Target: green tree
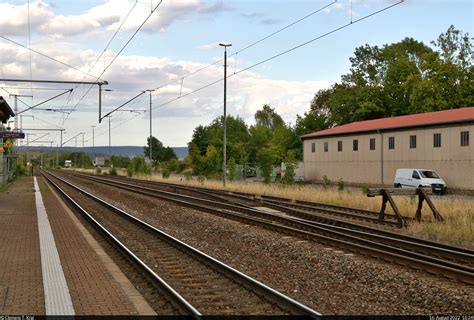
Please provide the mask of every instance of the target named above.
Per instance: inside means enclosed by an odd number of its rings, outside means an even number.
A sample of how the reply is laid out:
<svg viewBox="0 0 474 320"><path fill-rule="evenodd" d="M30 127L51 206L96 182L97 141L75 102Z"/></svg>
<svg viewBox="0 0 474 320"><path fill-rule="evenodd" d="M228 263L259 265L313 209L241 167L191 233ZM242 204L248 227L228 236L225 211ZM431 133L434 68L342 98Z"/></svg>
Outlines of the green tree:
<svg viewBox="0 0 474 320"><path fill-rule="evenodd" d="M222 161L220 156L217 150L214 146L210 145L207 149L205 160L205 166L204 175L208 178L218 178L221 171Z"/></svg>
<svg viewBox="0 0 474 320"><path fill-rule="evenodd" d="M232 157L240 163L244 163L247 158L247 146L250 136L247 126L242 118L238 117L228 116L226 119L227 136L226 151L227 157L228 159ZM201 156L206 154L208 146L213 145L219 154L223 154L223 117L221 116L216 118L207 126L199 126L194 129L192 140L188 145L188 151L191 155L191 144L198 148Z"/></svg>
<svg viewBox="0 0 474 320"><path fill-rule="evenodd" d="M349 72L341 77L341 83L336 83L331 88L317 92L312 102L311 111L317 110L319 115L326 115L329 126L346 124L350 122L453 108L474 105L474 75L473 62L474 61L472 38L451 26L446 33L441 34L436 41L432 42L434 49L421 42L411 38L406 38L399 42L385 45L381 47L365 45L355 49L354 56L350 58L351 66Z"/></svg>
<svg viewBox="0 0 474 320"><path fill-rule="evenodd" d="M135 156L131 161L127 169L127 175L131 177L134 174L141 173L146 174L150 174L151 172L151 168L150 166L146 164L144 157L139 156Z"/></svg>
<svg viewBox="0 0 474 320"><path fill-rule="evenodd" d="M263 148L258 151L257 156L257 162L258 160L260 170L265 183L270 183L271 179L271 175L273 170L273 164L275 156L274 155L271 149L267 148Z"/></svg>
<svg viewBox="0 0 474 320"><path fill-rule="evenodd" d="M237 167L236 162L234 158L230 158L228 162L228 173L229 171L228 178L229 176L229 181L235 181L236 177L236 173Z"/></svg>
<svg viewBox="0 0 474 320"><path fill-rule="evenodd" d="M185 160L186 163L191 166L193 175L200 175L204 174L205 166L205 156L206 155L202 156L199 149L195 143L191 142L188 147L189 149L188 155Z"/></svg>
<svg viewBox="0 0 474 320"><path fill-rule="evenodd" d="M125 156L120 156L115 155L111 156L111 161L114 167L123 168L127 168L130 163L130 158Z"/></svg>
<svg viewBox="0 0 474 320"><path fill-rule="evenodd" d="M294 183L295 171L297 165L297 161L296 154L295 150L289 150L287 153L285 160L285 172L282 179L283 183L288 184L292 184Z"/></svg>
<svg viewBox="0 0 474 320"><path fill-rule="evenodd" d="M267 104L266 104L264 105L263 105L262 109L257 111L255 114L255 120L257 125L259 125L264 126L264 127L273 129L277 127L285 125L284 124L284 122L282 118L275 111L275 109L271 108L271 106Z"/></svg>
<svg viewBox="0 0 474 320"><path fill-rule="evenodd" d="M269 105L265 104L262 108L255 113L255 118L256 124L250 127L249 131L251 138L249 142L249 158L250 162L259 162L258 155L262 148L270 149L272 156L272 160L276 163L281 161L289 146L294 139L294 135L290 126L286 125L281 116L276 113L275 109L271 108Z"/></svg>
<svg viewBox="0 0 474 320"><path fill-rule="evenodd" d="M159 162L159 163L168 161L172 159L177 157L173 149L169 147L164 147L161 141L160 141L156 138L152 136L151 138L152 154L152 159L154 163ZM147 146L144 146L144 153L145 157L149 157L150 136L147 139Z"/></svg>
<svg viewBox="0 0 474 320"><path fill-rule="evenodd" d="M320 97L324 95L324 99L328 99L332 91L328 90L320 90L312 101L310 111L305 112L303 116L297 115L296 121L295 125L292 130L293 132L293 136L292 141L289 146L289 150L295 150L296 158L301 160L303 156L302 151L302 145L301 136L312 132L319 131L326 129L330 127L329 121L327 115L329 108L325 106L326 102L322 105L318 105L321 101Z"/></svg>
<svg viewBox="0 0 474 320"><path fill-rule="evenodd" d="M201 125L200 125L194 129L191 142L190 143L194 143L194 144L198 149L201 155L203 156L206 154L207 148L209 144L209 127L205 127ZM189 148L189 144L188 145L188 150Z"/></svg>

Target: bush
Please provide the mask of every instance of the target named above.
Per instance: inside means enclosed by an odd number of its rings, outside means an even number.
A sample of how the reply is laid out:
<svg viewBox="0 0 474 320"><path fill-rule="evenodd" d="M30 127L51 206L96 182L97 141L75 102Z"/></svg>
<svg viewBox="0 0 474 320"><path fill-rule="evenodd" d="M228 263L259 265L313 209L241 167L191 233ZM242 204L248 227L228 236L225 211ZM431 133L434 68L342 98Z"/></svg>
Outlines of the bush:
<svg viewBox="0 0 474 320"><path fill-rule="evenodd" d="M99 167L97 167L96 170L96 175L98 175L102 173L102 169Z"/></svg>
<svg viewBox="0 0 474 320"><path fill-rule="evenodd" d="M330 187L332 185L332 181L325 175L323 177L323 187L326 188Z"/></svg>
<svg viewBox="0 0 474 320"><path fill-rule="evenodd" d="M264 148L260 150L259 150L257 154L257 159L262 176L264 179L264 183L270 183L273 169L273 165L274 156L273 152L269 149L268 148Z"/></svg>
<svg viewBox="0 0 474 320"><path fill-rule="evenodd" d="M187 169L183 170L183 174L184 174L186 180L188 181L192 179L192 176L193 172L192 168L185 168Z"/></svg>
<svg viewBox="0 0 474 320"><path fill-rule="evenodd" d="M204 185L204 180L205 182L206 178L204 175L199 175L197 179L201 184L202 185Z"/></svg>
<svg viewBox="0 0 474 320"><path fill-rule="evenodd" d="M151 166L147 165L145 162L144 157L141 157L137 156L132 159L130 165L128 166L127 173L130 176L136 173L151 174ZM129 171L131 171L131 174L129 174Z"/></svg>
<svg viewBox="0 0 474 320"><path fill-rule="evenodd" d="M337 184L338 185L338 189L339 191L343 191L344 189L344 182L342 178L340 178Z"/></svg>
<svg viewBox="0 0 474 320"><path fill-rule="evenodd" d="M184 160L182 161L178 160L178 164L176 169L176 173L183 173L183 172L187 167L187 165L185 161Z"/></svg>
<svg viewBox="0 0 474 320"><path fill-rule="evenodd" d="M287 184L291 184L290 185L294 183L295 171L297 164L296 156L296 152L293 150L289 150L286 157L285 162L285 172L282 178L283 183Z"/></svg>
<svg viewBox="0 0 474 320"><path fill-rule="evenodd" d="M228 170L229 174L228 175L229 181L235 181L236 175L236 162L234 158L232 156L229 160L228 165Z"/></svg>
<svg viewBox="0 0 474 320"><path fill-rule="evenodd" d="M23 163L21 162L20 161L17 165L17 169L16 172L17 176L22 176L26 174L27 172L27 171Z"/></svg>
<svg viewBox="0 0 474 320"><path fill-rule="evenodd" d="M362 189L363 194L366 195L368 194L369 188L367 184L363 184Z"/></svg>
<svg viewBox="0 0 474 320"><path fill-rule="evenodd" d="M168 166L164 166L162 169L162 177L166 179L170 177L171 171L169 167Z"/></svg>
<svg viewBox="0 0 474 320"><path fill-rule="evenodd" d="M129 166L127 168L127 176L131 178L133 175L133 169L130 163Z"/></svg>
<svg viewBox="0 0 474 320"><path fill-rule="evenodd" d="M113 167L109 170L109 174L115 176L117 175L117 171L115 167Z"/></svg>

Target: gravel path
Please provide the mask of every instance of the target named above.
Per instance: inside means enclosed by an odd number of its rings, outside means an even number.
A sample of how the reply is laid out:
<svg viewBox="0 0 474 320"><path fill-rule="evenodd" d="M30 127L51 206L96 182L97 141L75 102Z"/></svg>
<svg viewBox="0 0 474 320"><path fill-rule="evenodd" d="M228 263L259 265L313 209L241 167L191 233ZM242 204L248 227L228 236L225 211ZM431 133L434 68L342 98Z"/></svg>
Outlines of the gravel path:
<svg viewBox="0 0 474 320"><path fill-rule="evenodd" d="M132 213L172 235L240 270L324 314L400 314L404 315L445 313L462 314L474 314L474 287L407 268L348 253L312 242L305 241L256 227L218 217L192 209L181 207L173 203L133 194L129 192L76 178L70 178L76 183Z"/></svg>

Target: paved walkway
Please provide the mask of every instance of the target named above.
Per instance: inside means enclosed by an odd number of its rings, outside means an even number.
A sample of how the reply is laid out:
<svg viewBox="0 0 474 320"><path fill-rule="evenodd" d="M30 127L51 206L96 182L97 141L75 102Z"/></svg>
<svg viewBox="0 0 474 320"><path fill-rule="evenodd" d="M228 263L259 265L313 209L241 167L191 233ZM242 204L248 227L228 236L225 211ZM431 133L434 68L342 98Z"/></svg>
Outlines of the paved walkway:
<svg viewBox="0 0 474 320"><path fill-rule="evenodd" d="M45 183L41 177L37 179L41 194L36 195L36 206L33 181L32 177L22 177L10 186L6 192L0 192L0 314L8 315L19 314L31 314L35 315L50 314L103 315L136 315L153 314L153 311L125 276L73 214L59 199ZM54 248L57 249L55 258Z"/></svg>
<svg viewBox="0 0 474 320"><path fill-rule="evenodd" d="M0 194L0 314L45 314L44 300L37 220L33 182L32 178L22 177Z"/></svg>

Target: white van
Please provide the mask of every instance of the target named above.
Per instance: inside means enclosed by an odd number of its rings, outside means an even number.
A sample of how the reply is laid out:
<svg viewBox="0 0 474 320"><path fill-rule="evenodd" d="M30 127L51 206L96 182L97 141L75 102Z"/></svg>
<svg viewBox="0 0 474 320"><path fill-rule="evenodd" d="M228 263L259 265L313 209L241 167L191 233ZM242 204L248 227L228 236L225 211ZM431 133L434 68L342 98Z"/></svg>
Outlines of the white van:
<svg viewBox="0 0 474 320"><path fill-rule="evenodd" d="M444 181L435 171L428 169L397 169L395 174L394 185L396 188L409 187L431 187L434 193L438 193L442 194L446 193L447 189L446 183Z"/></svg>

